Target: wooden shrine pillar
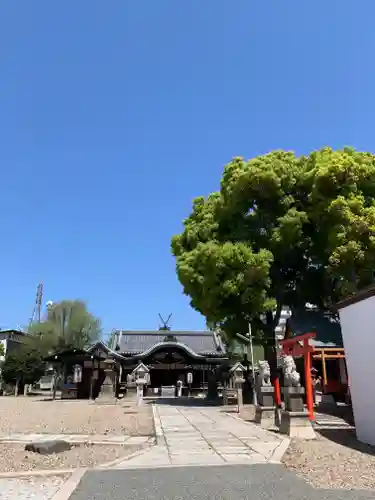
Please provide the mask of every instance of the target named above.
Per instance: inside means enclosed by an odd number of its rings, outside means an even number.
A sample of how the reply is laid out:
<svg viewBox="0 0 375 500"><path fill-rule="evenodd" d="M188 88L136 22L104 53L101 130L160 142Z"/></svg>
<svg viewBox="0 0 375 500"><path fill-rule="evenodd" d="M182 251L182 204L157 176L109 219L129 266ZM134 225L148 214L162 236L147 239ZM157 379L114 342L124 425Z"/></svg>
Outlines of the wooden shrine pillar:
<svg viewBox="0 0 375 500"><path fill-rule="evenodd" d="M311 372L311 352L308 337L304 341L304 356L305 378L306 402L310 420L314 420L314 411L313 390Z"/></svg>
<svg viewBox="0 0 375 500"><path fill-rule="evenodd" d="M314 333L307 333L280 341L284 355L290 355L294 357L303 357L304 359L305 382L306 400L306 404L310 420L314 420L314 414L313 391L311 372L312 365L311 364L311 354L314 350L314 347L310 345L309 341L317 335Z"/></svg>

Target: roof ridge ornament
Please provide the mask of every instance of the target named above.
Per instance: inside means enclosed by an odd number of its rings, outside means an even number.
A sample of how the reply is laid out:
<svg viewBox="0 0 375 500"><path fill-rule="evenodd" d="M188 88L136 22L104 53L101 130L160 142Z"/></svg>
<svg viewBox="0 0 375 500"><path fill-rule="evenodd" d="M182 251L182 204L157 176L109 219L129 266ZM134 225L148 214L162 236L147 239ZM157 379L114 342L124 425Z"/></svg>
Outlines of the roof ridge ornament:
<svg viewBox="0 0 375 500"><path fill-rule="evenodd" d="M168 323L169 323L170 319L172 315L172 313L170 313L166 321L163 318L159 312L159 317L163 325L159 326L159 331L170 331L171 329Z"/></svg>

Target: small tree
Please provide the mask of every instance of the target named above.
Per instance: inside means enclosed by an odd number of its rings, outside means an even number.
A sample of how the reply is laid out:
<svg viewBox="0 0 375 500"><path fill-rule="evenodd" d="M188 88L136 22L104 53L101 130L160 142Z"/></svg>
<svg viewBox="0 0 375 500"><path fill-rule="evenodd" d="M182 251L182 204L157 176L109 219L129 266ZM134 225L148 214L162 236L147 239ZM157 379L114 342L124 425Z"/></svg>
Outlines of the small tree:
<svg viewBox="0 0 375 500"><path fill-rule="evenodd" d="M45 365L43 358L43 351L35 340L36 339L29 339L26 343L22 345L7 356L2 367L2 377L4 382L8 384L14 384L16 387L16 394L18 391L18 386L21 384L32 384L39 380L44 373Z"/></svg>

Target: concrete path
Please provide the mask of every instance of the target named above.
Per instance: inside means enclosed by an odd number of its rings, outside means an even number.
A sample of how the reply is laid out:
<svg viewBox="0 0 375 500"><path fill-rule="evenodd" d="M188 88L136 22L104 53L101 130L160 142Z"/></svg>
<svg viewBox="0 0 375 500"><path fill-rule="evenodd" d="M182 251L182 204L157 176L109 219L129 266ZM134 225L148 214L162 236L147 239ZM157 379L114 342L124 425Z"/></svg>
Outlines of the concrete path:
<svg viewBox="0 0 375 500"><path fill-rule="evenodd" d="M156 433L157 437L157 445L129 460L117 464L117 468L158 467L163 466L202 465L248 464L279 462L289 443L289 439L265 430L254 424L245 422L236 416L224 412L222 408L214 407L177 407L159 404L153 407Z"/></svg>

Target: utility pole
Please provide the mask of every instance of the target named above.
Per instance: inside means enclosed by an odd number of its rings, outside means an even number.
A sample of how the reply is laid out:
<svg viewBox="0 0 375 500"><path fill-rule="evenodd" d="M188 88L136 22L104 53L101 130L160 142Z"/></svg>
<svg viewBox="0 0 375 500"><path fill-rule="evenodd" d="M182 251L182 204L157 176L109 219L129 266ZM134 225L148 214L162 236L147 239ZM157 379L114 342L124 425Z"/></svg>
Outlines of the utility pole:
<svg viewBox="0 0 375 500"><path fill-rule="evenodd" d="M249 321L248 325L249 345L250 345L251 353L252 372L253 382L253 402L256 407L257 404L257 400L256 381L255 377L254 356L253 347L252 334L251 325Z"/></svg>
<svg viewBox="0 0 375 500"><path fill-rule="evenodd" d="M236 336L242 340L247 342L250 348L251 352L252 377L253 379L253 404L257 406L257 397L256 384L255 373L254 360L253 341L251 327L250 321L248 324L248 334L244 335L237 333ZM247 345L246 347L246 353L247 351Z"/></svg>

